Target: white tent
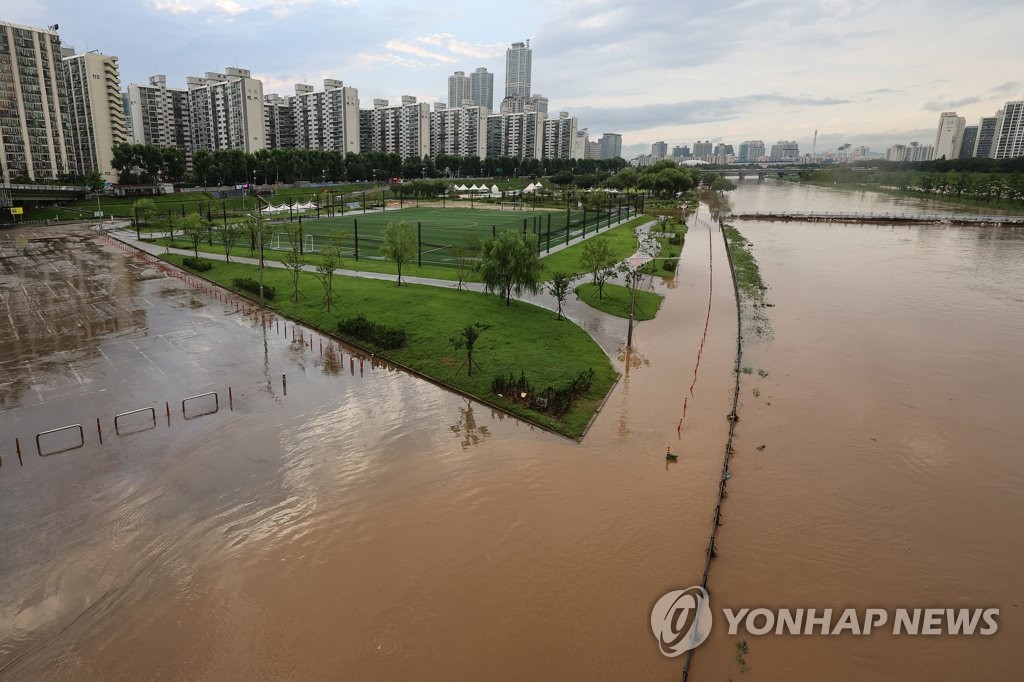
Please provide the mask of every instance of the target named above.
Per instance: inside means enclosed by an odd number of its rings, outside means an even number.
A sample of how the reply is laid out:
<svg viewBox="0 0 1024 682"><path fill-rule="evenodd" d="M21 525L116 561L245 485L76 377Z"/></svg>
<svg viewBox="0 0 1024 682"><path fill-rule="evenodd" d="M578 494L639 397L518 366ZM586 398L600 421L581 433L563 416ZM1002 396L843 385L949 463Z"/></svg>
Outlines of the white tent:
<svg viewBox="0 0 1024 682"><path fill-rule="evenodd" d="M543 187L540 181L539 181L535 184L535 188L537 189L541 189Z"/></svg>
<svg viewBox="0 0 1024 682"><path fill-rule="evenodd" d="M475 183L468 188L468 191L478 191L478 189L479 189Z"/></svg>
<svg viewBox="0 0 1024 682"><path fill-rule="evenodd" d="M490 192L493 194L500 194L500 190L496 184L491 187ZM484 190L487 187L483 187Z"/></svg>
<svg viewBox="0 0 1024 682"><path fill-rule="evenodd" d="M531 183L522 191L525 193L529 193L535 191L536 187L533 183Z"/></svg>
<svg viewBox="0 0 1024 682"><path fill-rule="evenodd" d="M459 191L466 191L468 188L464 185L456 185L455 187L454 185L454 190Z"/></svg>

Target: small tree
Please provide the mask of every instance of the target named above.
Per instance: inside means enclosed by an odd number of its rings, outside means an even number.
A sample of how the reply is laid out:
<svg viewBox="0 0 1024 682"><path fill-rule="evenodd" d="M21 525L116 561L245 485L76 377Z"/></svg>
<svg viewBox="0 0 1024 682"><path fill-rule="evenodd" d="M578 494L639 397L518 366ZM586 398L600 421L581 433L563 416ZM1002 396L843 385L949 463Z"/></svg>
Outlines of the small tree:
<svg viewBox="0 0 1024 682"><path fill-rule="evenodd" d="M289 247L281 261L282 265L288 270L293 286L292 301L297 302L300 296L299 285L300 276L305 263L301 252L302 240L302 236L299 227L290 225L286 231Z"/></svg>
<svg viewBox="0 0 1024 682"><path fill-rule="evenodd" d="M273 234L273 225L264 217L250 215L246 221L246 229L248 230L250 238L250 253L253 254L258 250L258 256L260 260L260 265L265 267L264 254L264 250Z"/></svg>
<svg viewBox="0 0 1024 682"><path fill-rule="evenodd" d="M486 241L483 246L479 266L479 270L488 292L498 292L509 306L513 291L518 296L525 290L535 294L540 290L540 280L543 268L538 256L536 235L524 235L515 230L507 230Z"/></svg>
<svg viewBox="0 0 1024 682"><path fill-rule="evenodd" d="M317 275L321 282L324 292L322 308L330 312L333 301L333 297L336 293L333 289L333 281L335 270L344 264L341 257L342 249L342 242L345 235L339 232L335 232L328 236L325 246L321 249L320 260L316 267Z"/></svg>
<svg viewBox="0 0 1024 682"><path fill-rule="evenodd" d="M457 276L458 278L457 289L463 289L468 275L476 269L482 248L482 244L479 238L475 235L469 235L466 239L466 244L462 247L457 247L453 250Z"/></svg>
<svg viewBox="0 0 1024 682"><path fill-rule="evenodd" d="M416 236L413 232L411 224L406 221L389 222L383 233L383 241L378 252L385 258L395 263L397 268L397 279L396 286L400 286L402 282L402 269L404 264L412 260L416 253L418 246Z"/></svg>
<svg viewBox="0 0 1024 682"><path fill-rule="evenodd" d="M463 365L468 367L468 374L472 376L472 369L475 364L479 370L480 366L473 360L473 353L475 344L483 332L488 326L476 323L465 326L458 335L450 339L450 342L455 349L466 349L467 357L465 361L460 365L459 371Z"/></svg>
<svg viewBox="0 0 1024 682"><path fill-rule="evenodd" d="M230 262L230 256L233 249L240 239L245 229L242 223L232 222L225 225L218 230L222 245L223 245L227 262Z"/></svg>
<svg viewBox="0 0 1024 682"><path fill-rule="evenodd" d="M145 223L148 228L156 213L156 209L155 204L152 199L140 199L135 202L134 208L137 218ZM173 240L173 233L172 235L172 242Z"/></svg>
<svg viewBox="0 0 1024 682"><path fill-rule="evenodd" d="M610 244L605 237L598 237L585 242L581 252L580 263L592 274L593 283L597 285L598 299L603 298L603 287L608 278L612 278L616 276L615 266L616 260L612 252Z"/></svg>
<svg viewBox="0 0 1024 682"><path fill-rule="evenodd" d="M563 305L571 288L572 276L562 273L555 273L548 285L548 293L555 297L557 302L557 316L559 320L563 319L562 312Z"/></svg>
<svg viewBox="0 0 1024 682"><path fill-rule="evenodd" d="M203 216L195 212L191 212L181 219L181 227L186 237L192 244L195 257L198 258L198 245L207 234L207 221Z"/></svg>

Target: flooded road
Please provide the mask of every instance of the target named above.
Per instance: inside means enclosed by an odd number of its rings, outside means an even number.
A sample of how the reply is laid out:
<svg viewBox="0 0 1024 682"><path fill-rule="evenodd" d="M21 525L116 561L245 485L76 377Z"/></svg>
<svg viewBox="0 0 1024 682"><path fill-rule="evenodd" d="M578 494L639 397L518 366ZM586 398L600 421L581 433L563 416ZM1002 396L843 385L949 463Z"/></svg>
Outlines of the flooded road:
<svg viewBox="0 0 1024 682"><path fill-rule="evenodd" d="M750 241L767 285L772 339L746 339L736 454L711 586L715 608L863 608L999 607L1001 628L993 637L892 636L890 632L869 636L746 636L749 653L738 657L737 640L718 628L695 655L694 679L963 680L1019 679L1018 647L1024 627L1024 575L1020 570L1024 529L1024 427L1018 415L1024 383L1024 230L986 227L841 225L738 221L737 226ZM891 211L936 207L911 200L771 183L743 183L730 199L734 210Z"/></svg>
<svg viewBox="0 0 1024 682"><path fill-rule="evenodd" d="M650 607L664 592L696 582L702 568L731 395L735 316L721 236L695 224L689 233L677 279L647 284L667 297L657 318L637 326L637 352L617 361L624 374L583 443L571 443L385 366L360 365L346 348L339 363L218 300L98 242L89 229L1 234L3 313L12 316L0 359L4 381L0 434L0 679L108 680L113 679L678 679L681 663L661 656L649 627ZM44 458L35 454L35 433L79 422L84 428L84 446ZM185 421L180 400L215 390L219 412ZM150 429L146 410L123 437L112 432L114 414L153 407L157 425ZM707 319L707 339L692 396L689 392ZM681 437L676 430L686 395L689 408ZM666 445L680 453L679 463L665 465ZM21 439L24 467L14 456L14 437ZM76 443L52 441L46 451Z"/></svg>

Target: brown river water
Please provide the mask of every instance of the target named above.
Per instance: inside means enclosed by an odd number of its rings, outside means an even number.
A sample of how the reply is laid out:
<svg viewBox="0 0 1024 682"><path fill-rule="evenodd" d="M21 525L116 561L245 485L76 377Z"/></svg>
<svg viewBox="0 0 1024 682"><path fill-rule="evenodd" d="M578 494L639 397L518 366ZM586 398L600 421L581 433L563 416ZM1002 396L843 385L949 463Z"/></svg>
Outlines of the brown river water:
<svg viewBox="0 0 1024 682"><path fill-rule="evenodd" d="M577 445L397 371L344 357L339 366L216 300L98 243L88 230L73 232L64 246L3 262L0 317L7 316L0 365L0 679L679 680L683 660L663 658L649 628L650 608L664 592L700 583L732 395L736 311L720 236L703 214L691 225L677 278L649 284L667 297L657 318L637 326L637 353L613 361L624 374L587 436ZM1021 623L1020 535L1024 521L1016 391L1022 382L1024 239L1010 229L739 223L753 244L769 288L772 339L747 340L733 473L709 583L716 615L721 607L994 606L1001 608L1000 633L989 638L750 637L743 671L722 621L695 654L689 679L1012 679ZM887 210L892 198L747 182L731 198L736 209ZM75 422L85 426L85 447L47 457L35 454L35 433ZM181 398L217 390L222 411L188 421L181 419ZM158 428L135 416L129 436L113 433L113 414L153 406ZM20 252L9 232L0 234L0 252ZM692 396L689 392L707 318L707 335ZM667 466L662 454L670 443L680 461ZM17 435L25 455L19 468L12 443ZM676 433L684 397L688 405L683 432ZM233 387L233 410L223 409L228 385ZM104 444L98 444L95 419L103 421Z"/></svg>

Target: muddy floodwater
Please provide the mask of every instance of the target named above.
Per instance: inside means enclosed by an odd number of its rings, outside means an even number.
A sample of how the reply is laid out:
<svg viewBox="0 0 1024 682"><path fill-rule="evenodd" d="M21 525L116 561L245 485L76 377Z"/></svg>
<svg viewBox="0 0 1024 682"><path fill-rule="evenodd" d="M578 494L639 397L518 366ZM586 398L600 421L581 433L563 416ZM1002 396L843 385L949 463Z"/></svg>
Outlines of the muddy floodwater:
<svg viewBox="0 0 1024 682"><path fill-rule="evenodd" d="M753 246L769 291L771 337L759 339L748 329L735 459L718 554L711 580L714 608L828 608L1000 608L999 631L990 637L894 636L890 634L745 637L748 653L738 657L737 640L718 628L694 656L694 679L773 680L1020 680L1019 647L1024 630L1024 457L1024 421L1019 417L1024 387L1024 229L984 227L843 225L735 221ZM938 207L915 200L771 183L744 182L730 200L737 213L768 210L932 212Z"/></svg>
<svg viewBox="0 0 1024 682"><path fill-rule="evenodd" d="M233 307L99 241L90 229L0 232L3 334L0 439L0 679L352 679L677 679L682 665L661 655L649 627L650 607L661 594L700 579L730 401L734 307L721 237L706 219L692 227L677 278L644 283L667 297L657 318L637 326L637 353L613 359L623 375L582 444L564 440L393 369L360 361L344 348L340 363L320 355L319 335L310 349L308 331L260 325ZM36 452L35 433L81 423L85 445L41 458ZM217 392L219 412L183 419L182 399ZM80 433L75 428L43 437L44 454L78 445ZM209 396L188 402L189 416L215 408ZM694 368L710 305L712 310L700 367ZM684 433L676 433L684 397L689 399ZM667 445L681 453L678 463L665 465ZM114 416L141 410L123 418L124 435L115 433ZM20 439L24 466L15 457L15 438Z"/></svg>

